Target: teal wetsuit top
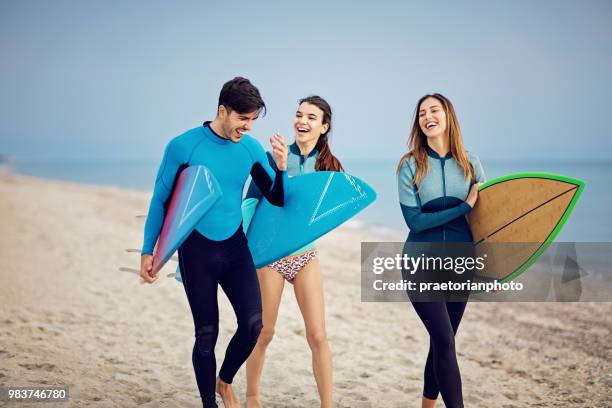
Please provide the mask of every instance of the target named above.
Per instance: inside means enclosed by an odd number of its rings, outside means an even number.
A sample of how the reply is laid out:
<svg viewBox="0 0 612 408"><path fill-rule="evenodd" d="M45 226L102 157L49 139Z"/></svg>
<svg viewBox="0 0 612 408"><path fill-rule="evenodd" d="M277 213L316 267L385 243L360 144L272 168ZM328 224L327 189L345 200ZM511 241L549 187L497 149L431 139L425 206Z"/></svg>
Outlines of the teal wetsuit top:
<svg viewBox="0 0 612 408"><path fill-rule="evenodd" d="M287 169L286 174L291 177L303 174L315 172L316 162L320 152L315 148L306 156L302 155L296 142L288 146ZM247 228L255 212L258 203L262 196L262 192L255 183L251 182L248 189L245 199L242 205L245 231ZM292 255L302 253L314 247L315 242L312 242L294 252ZM276 165L269 151L267 154L269 165L276 170Z"/></svg>
<svg viewBox="0 0 612 408"><path fill-rule="evenodd" d="M210 122L205 122L203 126L192 129L171 140L167 146L159 168L145 226L142 254L152 254L162 226L166 209L178 175L183 168L194 165L204 165L209 169L219 182L223 194L196 226L197 231L210 240L221 241L230 237L240 226L242 222L241 202L244 185L250 174L268 200L275 205L282 206L287 193L287 172L272 168L261 144L251 136L244 134L240 142L236 143L218 135L210 128Z"/></svg>
<svg viewBox="0 0 612 408"><path fill-rule="evenodd" d="M443 157L426 145L429 163L429 171L422 180L420 188L411 184L416 172L416 165L413 157L404 160L398 175L398 188L400 204L404 218L410 230L408 240L412 242L439 242L444 241L467 242L472 241L472 235L465 216L472 208L465 201L473 182L485 182L485 176L482 166L478 157L468 152L468 159L474 170L474 180L466 180L460 167L450 152Z"/></svg>

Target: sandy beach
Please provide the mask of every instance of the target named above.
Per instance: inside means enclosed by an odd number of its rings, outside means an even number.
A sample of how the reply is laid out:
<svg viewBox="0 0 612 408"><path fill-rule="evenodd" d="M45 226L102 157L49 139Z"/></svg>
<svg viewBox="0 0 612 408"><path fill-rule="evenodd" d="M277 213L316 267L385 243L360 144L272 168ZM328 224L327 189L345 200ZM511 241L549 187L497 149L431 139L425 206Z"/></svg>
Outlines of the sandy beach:
<svg viewBox="0 0 612 408"><path fill-rule="evenodd" d="M200 402L191 363L193 336L192 320L182 285L165 276L152 286L140 284L135 274L119 271L120 266L138 267L140 255L125 252L125 248L140 248L144 219L135 216L146 212L150 195L146 193L32 178L4 172L0 174L0 257L2 264L0 275L0 384L4 386L69 386L70 401L57 406L86 407L198 407ZM466 407L612 407L612 303L470 303L456 339ZM360 241L385 239L351 225L332 232L318 242L324 277L328 334L334 357L335 406L351 408L419 406L428 335L409 303L361 303L360 298ZM262 401L266 407L318 407L318 401L303 324L291 287L286 284L275 336L268 353L262 381ZM220 298L220 335L216 350L219 363L236 323L227 298ZM235 388L244 404L245 378L243 367L236 377ZM174 270L172 261L163 271L164 275Z"/></svg>

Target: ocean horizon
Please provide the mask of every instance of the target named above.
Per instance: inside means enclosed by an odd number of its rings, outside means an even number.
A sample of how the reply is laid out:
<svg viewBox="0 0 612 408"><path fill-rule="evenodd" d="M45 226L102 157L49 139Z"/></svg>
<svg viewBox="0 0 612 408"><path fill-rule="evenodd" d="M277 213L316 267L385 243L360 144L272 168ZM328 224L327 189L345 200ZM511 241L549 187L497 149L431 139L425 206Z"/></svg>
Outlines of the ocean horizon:
<svg viewBox="0 0 612 408"><path fill-rule="evenodd" d="M612 220L607 213L612 194L609 190L609 181L612 177L612 162L602 161L598 162L558 160L481 160L488 180L514 173L531 172L541 172L554 173L579 179L585 182L585 189L571 216L556 240L571 242L612 242ZM5 162L14 173L44 178L70 181L84 184L109 186L146 192L151 192L159 163L153 160L144 161L128 160L25 160L5 158ZM367 182L377 191L378 200L355 217L354 223L387 235L406 236L408 230L405 224L399 207L395 171L397 162L393 160L368 161L364 160L345 160L343 164L347 172ZM148 210L143 207L143 214Z"/></svg>

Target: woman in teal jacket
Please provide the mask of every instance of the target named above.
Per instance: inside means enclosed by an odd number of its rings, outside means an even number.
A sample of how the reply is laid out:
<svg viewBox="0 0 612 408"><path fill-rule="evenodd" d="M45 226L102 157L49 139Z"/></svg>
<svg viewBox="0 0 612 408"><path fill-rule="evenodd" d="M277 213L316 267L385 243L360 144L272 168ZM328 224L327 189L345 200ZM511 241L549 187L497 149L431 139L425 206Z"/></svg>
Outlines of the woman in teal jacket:
<svg viewBox="0 0 612 408"><path fill-rule="evenodd" d="M282 293L285 281L291 283L305 323L307 340L312 352L313 371L317 385L322 407L332 407L332 357L326 334L322 277L316 250L313 243L292 254L257 271L261 290L263 313L263 327L255 348L247 361L247 408L261 407L259 390L266 349L273 337ZM289 177L316 171L343 171L343 167L330 151L328 140L332 125L332 114L330 105L320 96L309 96L299 101L299 105L294 119L295 142L288 147L287 173ZM243 207L254 207L255 202L261 198L261 193L255 184L251 182ZM274 169L274 161L269 154L270 164Z"/></svg>
<svg viewBox="0 0 612 408"><path fill-rule="evenodd" d="M402 213L410 231L407 240L407 247L416 242L463 242L470 243L474 240L465 216L474 206L478 197L478 183L484 182L485 175L478 157L465 150L459 124L452 104L444 95L436 94L423 96L418 102L408 146L410 150L401 158L397 168L399 199ZM454 338L463 315L467 302L465 298L460 301L452 301L452 295L441 301L420 301L415 293L408 293L414 308L430 336L430 345L424 372L424 387L421 408L433 408L440 393L447 408L463 407L461 378L456 356ZM414 279L433 279L429 271L418 271Z"/></svg>

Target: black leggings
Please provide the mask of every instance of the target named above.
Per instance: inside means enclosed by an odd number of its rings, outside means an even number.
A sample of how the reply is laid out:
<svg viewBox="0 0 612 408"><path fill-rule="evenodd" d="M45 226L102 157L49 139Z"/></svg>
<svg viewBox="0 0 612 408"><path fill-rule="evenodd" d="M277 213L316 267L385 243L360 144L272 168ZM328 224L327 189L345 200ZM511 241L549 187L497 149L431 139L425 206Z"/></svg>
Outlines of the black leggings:
<svg viewBox="0 0 612 408"><path fill-rule="evenodd" d="M456 355L455 342L455 336L464 313L470 293L469 291L447 291L425 290L421 291L407 291L408 295L417 314L423 323L430 337L429 350L424 372L424 383L423 396L434 401L440 393L447 408L463 408L462 383ZM423 243L407 241L404 247L404 253L413 256L417 254L425 254L429 257L474 257L473 246L470 235L465 237L467 242L433 243ZM456 284L471 281L474 275L474 271L466 271L460 273L444 270L425 270L421 269L412 274L402 269L402 277L415 283L419 287L421 283L442 283L450 281Z"/></svg>
<svg viewBox="0 0 612 408"><path fill-rule="evenodd" d="M454 338L465 309L467 302L441 302L412 302L413 307L425 326L430 336L430 345L424 375L424 387L423 396L436 400L440 392L447 408L463 407L462 389L460 373L456 357Z"/></svg>
<svg viewBox="0 0 612 408"><path fill-rule="evenodd" d="M232 383L234 376L253 350L262 327L262 311L260 289L255 267L241 225L231 237L223 241L210 240L196 231L192 232L179 249L179 261L182 280L193 316L195 331L195 343L193 348L192 359L197 383L204 407L217 407L215 400L216 362L214 350L219 330L219 315L217 297L217 286L220 285L231 303L237 318L238 327L227 348L224 360L218 375L225 383Z"/></svg>

